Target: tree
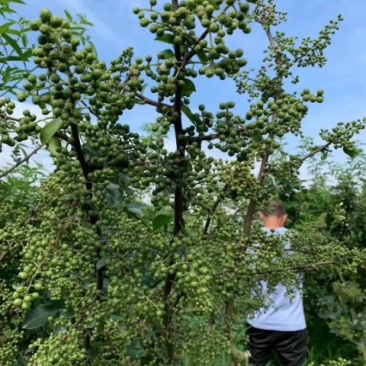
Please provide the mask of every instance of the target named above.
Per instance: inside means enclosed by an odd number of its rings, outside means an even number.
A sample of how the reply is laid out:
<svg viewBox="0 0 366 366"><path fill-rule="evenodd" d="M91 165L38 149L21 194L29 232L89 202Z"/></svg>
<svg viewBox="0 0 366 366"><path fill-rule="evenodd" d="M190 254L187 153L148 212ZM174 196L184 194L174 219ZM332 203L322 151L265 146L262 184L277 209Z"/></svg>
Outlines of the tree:
<svg viewBox="0 0 366 366"><path fill-rule="evenodd" d="M364 172L365 158L363 154L355 158L350 159L344 164L335 164L331 162L318 160L314 163L321 166L328 165L328 183L316 177L310 189L300 189L292 198L293 209L298 212L301 206L301 215L297 216L296 224L300 226L311 218L319 217L322 222L322 229L326 236L340 239L349 248L364 247L365 224L364 217ZM308 319L313 318L312 322L316 324L325 319L329 326L330 331L343 339L352 343L355 347L353 354L359 352L360 364L365 363L364 330L364 313L365 309L364 294L365 283L364 278L364 268L360 268L349 276L339 276L334 274L308 275L307 280L309 289L306 304L310 311ZM332 185L329 181L333 181Z"/></svg>
<svg viewBox="0 0 366 366"><path fill-rule="evenodd" d="M294 270L323 269L348 273L364 262L364 251L345 247L340 241L325 236L309 221L304 234L294 234L291 239L295 248L302 248L288 263L281 255L281 242L271 240L249 267L244 250L256 240L268 241L258 229L255 214L273 195L273 179L284 173L291 180L302 163L318 153L327 153L330 148L342 148L352 156L358 151L350 139L366 126L364 120L351 122L321 133L323 146L311 146L304 155L289 155L279 164L270 157L280 148L279 139L290 133L301 136L301 122L307 113L307 103L323 101L323 90L286 92L290 79L296 86L299 82L292 70L297 67L325 66L324 52L341 19L329 23L315 39L296 40L274 30L285 18L271 0L172 1L160 8L155 0L150 0L150 9L134 9L142 25L156 35L156 41L170 45L155 57L135 58L130 47L108 66L99 59L93 47L83 42L84 37L68 12L65 19L43 9L38 20L29 22L29 27L39 33L38 46L32 50L32 61L36 66L17 95L19 103L29 100L40 108L43 119L25 109L22 117L11 117L17 105L8 98L1 99L2 143L13 146L22 141L35 140L36 148L47 147L57 168L36 192L37 208L34 219L25 229L21 217L0 230L0 246L11 246L12 252L5 266L17 266L18 277L1 283L4 344L0 358L3 365L12 365L15 358L26 360L32 365L108 365L115 364L148 365L211 365L217 362L243 363L248 356L236 345L236 336L243 337L242 318L263 303L263 299L249 296L260 278L268 278L270 286L297 283ZM196 114L190 107L196 88L194 80L199 77L234 78L238 92L249 96L250 106L245 117L233 114L234 102L221 102L216 113L199 104ZM269 41L262 67L253 74L246 71L243 50L230 50L227 40L235 31L246 37L253 23L260 24ZM144 139L123 122L123 112L142 104L155 109L159 116L152 129L158 135L155 140ZM209 157L204 149L206 145L236 159L228 163ZM174 131L176 150L170 153L165 149L163 136ZM152 187L151 205L136 201L137 192L147 192ZM257 160L261 163L258 176L252 171ZM146 90L147 80L150 84L151 97ZM243 224L236 218L243 212ZM235 206L233 215L226 209Z"/></svg>

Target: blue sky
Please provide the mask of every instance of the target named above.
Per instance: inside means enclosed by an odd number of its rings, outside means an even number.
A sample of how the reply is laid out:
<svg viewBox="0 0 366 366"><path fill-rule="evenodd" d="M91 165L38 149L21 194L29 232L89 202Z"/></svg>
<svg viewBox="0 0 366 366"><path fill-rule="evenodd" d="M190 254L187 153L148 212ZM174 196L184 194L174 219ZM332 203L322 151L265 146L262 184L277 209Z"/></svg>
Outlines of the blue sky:
<svg viewBox="0 0 366 366"><path fill-rule="evenodd" d="M309 113L303 123L305 135L317 138L320 128L331 128L341 121L345 122L366 116L366 84L364 79L366 62L366 25L364 18L366 11L366 0L309 0L305 1L285 0L277 0L279 9L288 13L288 22L281 27L287 34L300 37L316 36L323 26L340 13L345 19L326 54L329 63L321 69L313 68L300 71L300 87L316 90L320 88L325 89L325 100L323 104L310 104ZM58 15L62 15L64 9L68 9L72 14L81 13L86 15L95 26L88 31L98 50L100 58L107 62L118 57L123 49L133 45L136 56L155 55L158 51L167 48L166 44L152 42L154 37L148 30L139 26L138 19L132 12L134 6L149 7L149 0L105 0L101 1L83 0L26 0L27 5L17 7L19 15L29 18L37 18L41 8L48 8ZM237 104L236 113L246 113L246 98L235 93L234 83L230 80L221 81L212 79L206 79L197 83L197 92L192 101L191 108L193 109L203 102L209 110L217 111L219 102L234 100ZM254 27L251 35L247 36L239 34L231 39L229 43L233 48L243 48L248 62L248 68L255 68L260 66L264 50L267 46L266 38L259 28ZM121 122L129 124L139 131L145 123L154 122L155 116L153 108L141 107L123 114ZM365 133L361 132L359 139L366 143ZM296 147L296 140L290 139L290 148ZM343 154L336 154L336 159L344 159ZM44 160L45 154L40 154L39 159ZM159 5L167 2L158 0Z"/></svg>

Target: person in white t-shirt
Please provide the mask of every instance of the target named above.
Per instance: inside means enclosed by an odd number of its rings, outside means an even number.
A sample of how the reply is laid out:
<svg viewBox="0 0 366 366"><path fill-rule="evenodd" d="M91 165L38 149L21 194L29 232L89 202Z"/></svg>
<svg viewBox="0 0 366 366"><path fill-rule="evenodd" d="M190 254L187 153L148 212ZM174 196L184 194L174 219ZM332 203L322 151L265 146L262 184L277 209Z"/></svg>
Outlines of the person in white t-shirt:
<svg viewBox="0 0 366 366"><path fill-rule="evenodd" d="M303 306L301 287L291 290L291 300L284 285L278 285L272 294L267 292L267 281L261 281L263 296L269 300L269 307L259 309L254 316L248 317L247 321L248 325L247 334L249 338L249 349L251 356L251 365L258 366L266 366L271 358L272 350L277 353L278 361L281 366L303 366L306 362L308 351L307 341L308 341L306 324ZM286 209L283 203L279 202L272 202L268 210L261 213L261 218L263 222L265 231L270 235L283 235L288 231L284 226L287 219ZM291 244L287 241L283 248L290 254ZM260 244L254 246L260 248Z"/></svg>

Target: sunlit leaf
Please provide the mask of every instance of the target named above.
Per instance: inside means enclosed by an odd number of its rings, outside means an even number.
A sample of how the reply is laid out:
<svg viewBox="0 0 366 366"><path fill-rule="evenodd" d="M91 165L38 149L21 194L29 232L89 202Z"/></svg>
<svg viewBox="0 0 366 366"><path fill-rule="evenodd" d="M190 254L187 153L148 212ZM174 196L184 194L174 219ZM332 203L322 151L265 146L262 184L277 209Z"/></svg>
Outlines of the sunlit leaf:
<svg viewBox="0 0 366 366"><path fill-rule="evenodd" d="M63 122L61 119L56 119L47 123L43 128L40 133L40 138L42 143L44 144L48 143L51 139L59 130L62 126Z"/></svg>
<svg viewBox="0 0 366 366"><path fill-rule="evenodd" d="M23 53L16 40L15 40L8 35L9 34L4 33L3 35L2 33L2 37L5 41L5 42L9 44L18 55L21 58L23 58Z"/></svg>
<svg viewBox="0 0 366 366"><path fill-rule="evenodd" d="M166 49L160 52L159 53L159 58L163 59L167 59L174 58L175 56L174 52L170 49Z"/></svg>
<svg viewBox="0 0 366 366"><path fill-rule="evenodd" d="M189 96L194 92L196 91L195 84L189 79L184 79L184 85L182 89L182 90L184 94Z"/></svg>
<svg viewBox="0 0 366 366"><path fill-rule="evenodd" d="M26 319L23 325L23 329L36 329L45 325L50 317L55 317L64 307L64 302L61 300L55 300L45 305L41 305L31 310Z"/></svg>
<svg viewBox="0 0 366 366"><path fill-rule="evenodd" d="M153 220L152 225L154 231L159 229L165 226L171 221L172 217L168 215L160 214L156 216L155 216Z"/></svg>
<svg viewBox="0 0 366 366"><path fill-rule="evenodd" d="M56 156L59 155L59 149L61 149L61 140L58 138L54 136L53 136L49 142L48 147L48 148L52 155Z"/></svg>
<svg viewBox="0 0 366 366"><path fill-rule="evenodd" d="M190 121L196 126L201 123L199 116L194 114L193 113L188 106L184 105L183 104L182 109L183 113L187 116Z"/></svg>
<svg viewBox="0 0 366 366"><path fill-rule="evenodd" d="M155 40L166 43L171 44L175 43L174 42L174 35L170 33L165 33L164 35L156 37Z"/></svg>
<svg viewBox="0 0 366 366"><path fill-rule="evenodd" d="M139 217L141 217L146 209L147 207L147 205L139 202L131 202L128 206L127 208L129 212Z"/></svg>

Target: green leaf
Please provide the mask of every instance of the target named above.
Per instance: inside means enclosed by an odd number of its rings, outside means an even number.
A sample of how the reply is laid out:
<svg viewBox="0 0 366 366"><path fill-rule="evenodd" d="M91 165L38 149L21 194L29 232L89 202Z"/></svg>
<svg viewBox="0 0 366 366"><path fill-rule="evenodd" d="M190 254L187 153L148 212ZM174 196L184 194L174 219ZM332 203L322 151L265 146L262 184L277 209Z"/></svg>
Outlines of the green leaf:
<svg viewBox="0 0 366 366"><path fill-rule="evenodd" d="M67 19L71 22L73 22L73 19L71 14L66 8L64 11L65 14Z"/></svg>
<svg viewBox="0 0 366 366"><path fill-rule="evenodd" d="M156 37L155 40L166 43L171 44L175 43L174 42L174 35L170 33L165 33L164 35Z"/></svg>
<svg viewBox="0 0 366 366"><path fill-rule="evenodd" d="M358 156L360 152L357 148L353 147L343 147L343 150L345 154L346 154L353 159Z"/></svg>
<svg viewBox="0 0 366 366"><path fill-rule="evenodd" d="M59 130L62 126L63 122L61 119L55 119L46 124L42 129L40 133L40 138L42 143L45 144L49 142L52 138Z"/></svg>
<svg viewBox="0 0 366 366"><path fill-rule="evenodd" d="M6 34L10 34L14 35L18 37L22 34L21 33L19 30L15 29L8 29L6 32Z"/></svg>
<svg viewBox="0 0 366 366"><path fill-rule="evenodd" d="M184 85L182 89L182 90L184 94L189 96L194 92L196 91L195 84L189 79L184 79Z"/></svg>
<svg viewBox="0 0 366 366"><path fill-rule="evenodd" d="M183 105L182 108L183 113L187 116L190 121L196 126L200 124L202 122L197 114L193 114L189 107L185 105Z"/></svg>
<svg viewBox="0 0 366 366"><path fill-rule="evenodd" d="M23 5L26 3L24 1L20 0L11 0L9 2L15 3L18 4Z"/></svg>
<svg viewBox="0 0 366 366"><path fill-rule="evenodd" d="M119 315L113 314L112 316L111 314L111 319L116 322L120 322L125 319L123 317Z"/></svg>
<svg viewBox="0 0 366 366"><path fill-rule="evenodd" d="M95 25L87 19L86 16L80 15L82 14L77 14L79 18L80 22L80 24L81 24L93 27Z"/></svg>
<svg viewBox="0 0 366 366"><path fill-rule="evenodd" d="M205 52L203 51L201 51L197 53L197 56L202 63L207 63L209 59L208 58Z"/></svg>
<svg viewBox="0 0 366 366"><path fill-rule="evenodd" d="M171 216L162 214L158 214L160 215L155 216L153 220L152 225L154 231L159 229L162 227L166 226L171 220Z"/></svg>
<svg viewBox="0 0 366 366"><path fill-rule="evenodd" d="M11 68L8 66L3 73L3 79L4 83L8 83L10 81L11 75Z"/></svg>
<svg viewBox="0 0 366 366"><path fill-rule="evenodd" d="M104 333L105 327L105 320L100 320L98 323L97 329L97 333L100 335L102 335Z"/></svg>
<svg viewBox="0 0 366 366"><path fill-rule="evenodd" d="M322 153L321 156L321 160L326 160L327 158L327 154L326 153Z"/></svg>
<svg viewBox="0 0 366 366"><path fill-rule="evenodd" d="M175 56L174 52L170 49L166 49L160 52L159 53L159 58L165 59L166 61L166 59L175 58Z"/></svg>
<svg viewBox="0 0 366 366"><path fill-rule="evenodd" d="M97 263L96 265L96 269L97 271L106 266L106 259L104 258L100 258Z"/></svg>
<svg viewBox="0 0 366 366"><path fill-rule="evenodd" d="M145 209L147 208L147 205L139 202L132 202L128 205L127 209L129 212L137 216L138 217L142 217Z"/></svg>
<svg viewBox="0 0 366 366"><path fill-rule="evenodd" d="M122 201L121 198L120 186L114 183L109 183L106 188L106 191L108 202L111 205L116 205L114 204L119 203Z"/></svg>
<svg viewBox="0 0 366 366"><path fill-rule="evenodd" d="M64 302L61 300L56 300L45 305L41 305L31 310L26 319L23 325L23 329L36 329L45 325L48 321L48 317L55 317L64 307Z"/></svg>
<svg viewBox="0 0 366 366"><path fill-rule="evenodd" d="M137 360L142 353L144 349L143 348L138 340L134 341L127 347L126 353L127 358L128 357L133 361Z"/></svg>
<svg viewBox="0 0 366 366"><path fill-rule="evenodd" d="M3 35L2 33L2 38L9 44L18 55L22 60L24 58L23 53L16 40L15 40L9 36L5 33Z"/></svg>
<svg viewBox="0 0 366 366"><path fill-rule="evenodd" d="M93 157L95 157L99 156L99 155L98 151L90 147L89 145L85 144L82 146L82 150L85 157L88 160Z"/></svg>
<svg viewBox="0 0 366 366"><path fill-rule="evenodd" d="M9 28L13 25L17 23L14 21L9 21L9 22L0 26L0 35L4 35L3 34L8 32Z"/></svg>
<svg viewBox="0 0 366 366"><path fill-rule="evenodd" d="M23 53L23 59L26 58L28 60L32 55L32 49L29 49Z"/></svg>
<svg viewBox="0 0 366 366"><path fill-rule="evenodd" d="M61 148L61 141L60 139L56 137L52 137L50 141L49 140L48 148L52 155L56 156L60 154L59 153L57 150Z"/></svg>

